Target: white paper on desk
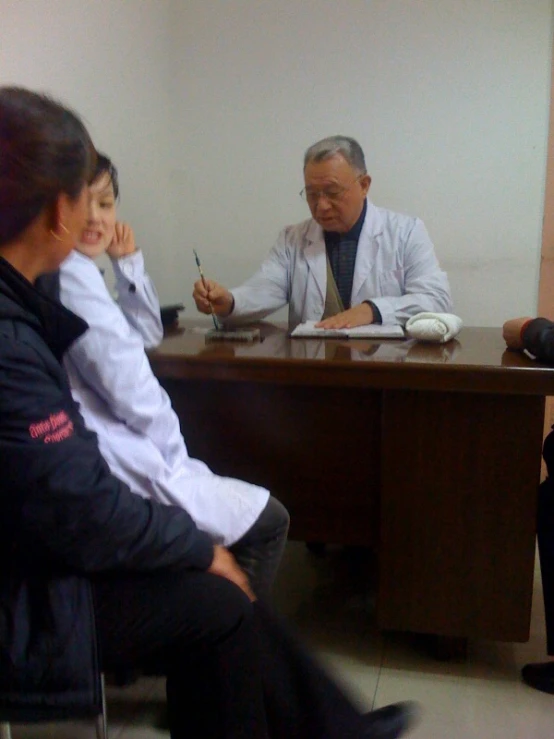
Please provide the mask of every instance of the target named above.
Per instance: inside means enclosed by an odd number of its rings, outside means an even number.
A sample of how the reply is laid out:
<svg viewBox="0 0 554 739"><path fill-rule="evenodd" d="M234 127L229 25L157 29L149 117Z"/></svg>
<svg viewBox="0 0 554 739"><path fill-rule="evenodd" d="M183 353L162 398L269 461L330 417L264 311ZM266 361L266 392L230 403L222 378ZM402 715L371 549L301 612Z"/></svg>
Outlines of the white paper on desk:
<svg viewBox="0 0 554 739"><path fill-rule="evenodd" d="M392 325L370 324L350 328L338 329L332 329L316 328L315 325L318 321L310 320L297 326L291 333L291 338L333 338L337 337L356 338L404 338L404 331L402 327L398 325Z"/></svg>

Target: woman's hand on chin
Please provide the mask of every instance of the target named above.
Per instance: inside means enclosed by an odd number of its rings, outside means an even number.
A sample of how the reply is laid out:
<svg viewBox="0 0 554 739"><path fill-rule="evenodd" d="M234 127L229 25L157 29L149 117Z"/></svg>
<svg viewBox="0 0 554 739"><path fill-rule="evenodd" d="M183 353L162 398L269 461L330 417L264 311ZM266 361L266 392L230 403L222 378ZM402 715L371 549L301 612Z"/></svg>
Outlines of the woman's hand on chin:
<svg viewBox="0 0 554 739"><path fill-rule="evenodd" d="M128 223L118 222L115 225L114 235L111 243L108 247L106 251L109 257L113 259L119 259L135 252L136 250L135 240L133 231L131 227Z"/></svg>

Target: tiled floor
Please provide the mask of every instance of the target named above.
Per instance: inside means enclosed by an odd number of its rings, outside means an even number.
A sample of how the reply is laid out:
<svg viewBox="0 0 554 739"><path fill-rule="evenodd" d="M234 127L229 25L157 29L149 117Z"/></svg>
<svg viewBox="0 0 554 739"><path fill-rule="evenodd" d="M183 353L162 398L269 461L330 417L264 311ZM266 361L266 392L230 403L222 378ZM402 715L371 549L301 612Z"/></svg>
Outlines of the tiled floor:
<svg viewBox="0 0 554 739"><path fill-rule="evenodd" d="M372 623L372 597L365 584L371 579L371 561L355 553L333 550L320 559L308 553L303 544L291 543L288 547L277 585L276 597L279 608L291 618L327 666L348 689L364 709L408 698L419 701L423 709L422 721L410 736L419 739L554 739L554 698L529 689L519 681L519 668L524 662L544 659L545 643L540 579L537 567L531 638L527 644L471 642L467 663L441 663L429 656L422 641L406 635L382 636ZM111 739L158 739L169 736L160 726L164 702L164 688L161 680L143 679L128 689L108 689L108 708ZM13 739L92 739L95 729L89 724L59 724L54 726L14 727Z"/></svg>

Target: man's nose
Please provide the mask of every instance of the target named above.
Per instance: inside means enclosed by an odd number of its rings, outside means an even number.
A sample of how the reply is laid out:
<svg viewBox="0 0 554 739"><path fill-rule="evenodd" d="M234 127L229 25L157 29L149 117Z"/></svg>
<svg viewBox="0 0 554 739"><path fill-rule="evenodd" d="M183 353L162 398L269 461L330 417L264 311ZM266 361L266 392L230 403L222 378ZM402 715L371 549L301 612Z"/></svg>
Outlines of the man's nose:
<svg viewBox="0 0 554 739"><path fill-rule="evenodd" d="M317 202L316 207L316 213L320 213L328 211L331 207L331 204L327 196L323 193L319 193Z"/></svg>

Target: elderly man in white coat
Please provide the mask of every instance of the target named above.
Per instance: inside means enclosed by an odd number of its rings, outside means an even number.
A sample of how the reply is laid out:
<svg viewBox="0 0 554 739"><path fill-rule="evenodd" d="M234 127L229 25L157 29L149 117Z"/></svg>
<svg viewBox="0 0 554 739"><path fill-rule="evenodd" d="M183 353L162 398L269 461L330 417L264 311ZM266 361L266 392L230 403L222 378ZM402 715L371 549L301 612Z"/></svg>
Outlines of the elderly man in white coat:
<svg viewBox="0 0 554 739"><path fill-rule="evenodd" d="M374 206L367 198L371 182L360 145L352 137L332 136L316 143L306 151L304 159L304 188L301 193L310 208L312 218L296 225L284 228L258 272L240 287L230 290L211 280L195 282L193 295L197 308L204 313L213 312L229 324L260 320L288 303L289 309L289 329L309 320L315 320L323 328L344 328L374 323L404 325L411 316L421 312L448 312L452 310L449 284L445 273L441 270L426 228L421 220Z"/></svg>
<svg viewBox="0 0 554 739"><path fill-rule="evenodd" d="M263 488L243 481L216 475L201 461L190 457L175 413L168 397L153 374L145 350L160 342L162 335L159 303L154 286L145 271L142 253L135 248L134 236L130 225L116 222L117 171L107 157L99 154L95 178L89 189L89 217L79 244L62 265L60 271L60 298L63 304L88 322L90 328L70 348L64 359L74 397L89 429L97 433L100 451L114 474L128 484L133 492L165 504L185 508L201 531L209 533L215 543L229 548L248 575L256 594L267 598L285 545L289 520L287 510ZM94 259L106 251L111 258L116 278L118 301L114 302Z"/></svg>

